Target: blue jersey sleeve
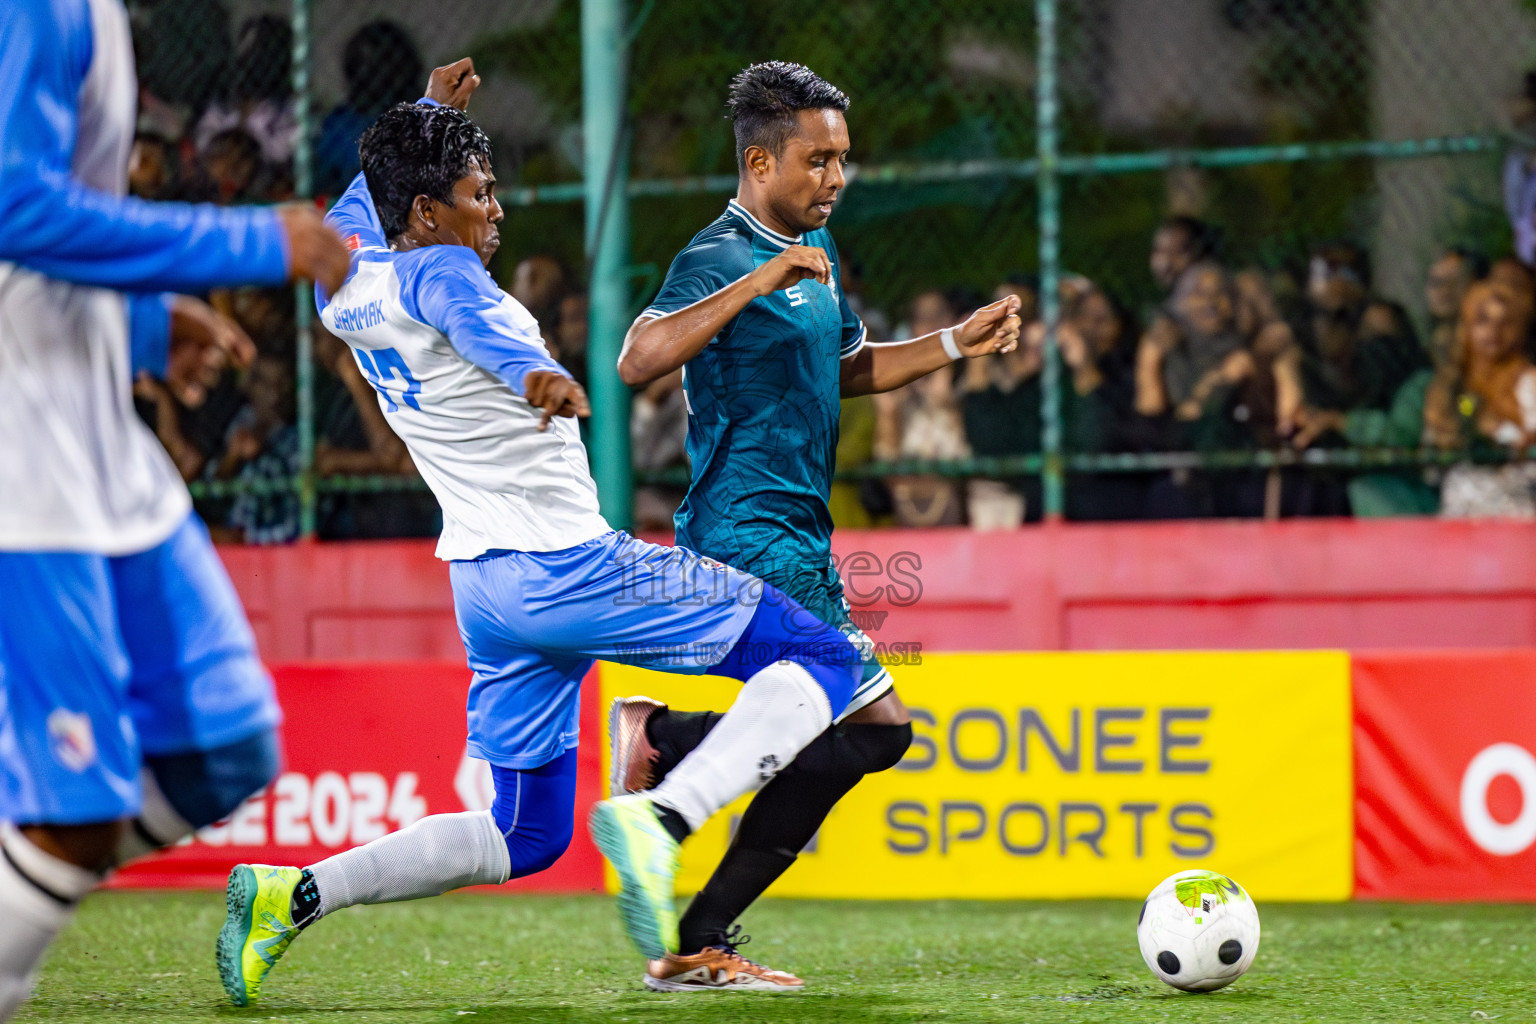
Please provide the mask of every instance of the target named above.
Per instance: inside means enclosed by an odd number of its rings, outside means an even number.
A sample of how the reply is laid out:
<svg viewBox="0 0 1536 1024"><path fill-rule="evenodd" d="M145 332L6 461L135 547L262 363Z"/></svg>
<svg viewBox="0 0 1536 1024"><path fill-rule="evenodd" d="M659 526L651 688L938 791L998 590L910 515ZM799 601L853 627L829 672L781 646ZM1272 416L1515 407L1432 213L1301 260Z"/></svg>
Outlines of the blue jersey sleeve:
<svg viewBox="0 0 1536 1024"><path fill-rule="evenodd" d="M327 214L325 220L351 248L389 248L364 175L358 173L338 201Z"/></svg>
<svg viewBox="0 0 1536 1024"><path fill-rule="evenodd" d="M151 203L90 189L70 174L78 123L78 94L91 65L93 44L88 3L65 0L5 0L0 5L0 225L0 258L56 279L123 290L195 292L226 284L279 284L287 278L286 239L276 214L269 210L239 210L183 204Z"/></svg>
<svg viewBox="0 0 1536 1024"><path fill-rule="evenodd" d="M326 215L325 222L340 236L352 255L348 278L358 269L358 253L367 249L389 249L364 174L360 172L354 178L339 200ZM318 283L313 287L317 310L323 313L329 302L329 297Z"/></svg>
<svg viewBox="0 0 1536 1024"><path fill-rule="evenodd" d="M433 245L413 255L402 278L402 301L408 315L441 331L459 354L504 382L520 397L524 394L524 377L531 371L551 371L570 377L569 373L551 358L531 316L518 317L519 305L496 285L472 249L455 245Z"/></svg>
<svg viewBox="0 0 1536 1024"><path fill-rule="evenodd" d="M168 363L171 323L171 308L176 296L169 294L133 293L127 296L131 370L134 376L144 370L157 377L163 377Z"/></svg>
<svg viewBox="0 0 1536 1024"><path fill-rule="evenodd" d="M731 234L719 234L692 243L675 258L657 295L642 313L641 317L655 317L673 313L705 298L753 270L749 247L742 244L740 239Z"/></svg>

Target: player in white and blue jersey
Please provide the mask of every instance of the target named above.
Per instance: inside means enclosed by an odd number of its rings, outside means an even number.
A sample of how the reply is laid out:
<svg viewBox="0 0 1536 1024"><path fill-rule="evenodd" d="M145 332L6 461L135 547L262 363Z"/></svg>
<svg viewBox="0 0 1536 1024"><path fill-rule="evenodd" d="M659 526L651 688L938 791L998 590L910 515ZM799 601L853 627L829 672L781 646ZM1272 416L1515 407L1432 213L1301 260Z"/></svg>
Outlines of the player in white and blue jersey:
<svg viewBox="0 0 1536 1024"><path fill-rule="evenodd" d="M124 296L248 283L272 285L318 272L338 284L346 270L346 251L312 209L246 210L143 202L125 197L137 91L127 13L119 0L4 0L0 7L0 573L0 1021L24 1000L46 948L107 869L225 816L276 772L279 712L237 598L168 456L132 409L131 370L156 369L186 394L205 352L170 343L168 308L160 298ZM130 352L129 303L139 312L141 346Z"/></svg>
<svg viewBox="0 0 1536 1024"><path fill-rule="evenodd" d="M1018 342L1017 299L994 303L953 328L898 344L870 344L841 287L839 259L826 224L846 178L848 97L802 65L772 61L747 68L731 82L730 99L740 177L737 198L676 257L658 294L629 331L619 368L627 384L641 385L683 366L692 481L676 517L677 543L759 575L850 636L867 653L859 685L842 719L754 798L723 861L681 921L681 954L650 963L646 980L654 987L686 992L721 987L699 964L731 947L734 920L793 863L837 801L865 775L892 767L912 739L908 715L868 640L852 621L841 581L831 563L831 516L827 505L838 437L840 397L893 390L960 358L1007 351ZM717 715L674 711L646 698L628 698L612 708L615 791L646 789L707 735Z"/></svg>
<svg viewBox="0 0 1536 1024"><path fill-rule="evenodd" d="M362 171L329 217L354 249L351 273L339 292L316 295L325 327L347 342L442 508L444 525L436 553L449 563L457 618L473 676L468 698L469 751L491 764L496 794L491 811L430 815L405 830L301 869L243 864L230 875L228 918L217 947L221 975L233 1001L247 1004L300 929L345 906L424 897L471 884L496 884L545 869L565 850L573 829L579 686L595 659L730 676L746 682L734 707L660 788L646 794L605 801L592 812L592 835L621 880L620 909L630 935L647 956L660 957L678 948L672 889L680 841L733 798L760 786L843 711L854 690L861 657L842 634L758 579L686 550L646 545L603 521L575 417L588 411L582 388L547 354L533 317L493 282L485 267L500 243L489 140L460 109L422 102L389 110L362 136ZM737 958L735 971L764 983L771 972ZM472 78L453 98L467 104Z"/></svg>

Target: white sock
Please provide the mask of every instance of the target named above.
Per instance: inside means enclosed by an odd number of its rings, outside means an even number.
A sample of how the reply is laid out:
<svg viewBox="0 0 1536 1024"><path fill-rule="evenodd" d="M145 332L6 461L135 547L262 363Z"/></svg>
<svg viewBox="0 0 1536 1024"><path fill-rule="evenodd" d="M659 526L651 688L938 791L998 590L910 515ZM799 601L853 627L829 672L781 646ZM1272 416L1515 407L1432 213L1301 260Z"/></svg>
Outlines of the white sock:
<svg viewBox="0 0 1536 1024"><path fill-rule="evenodd" d="M652 801L677 811L694 830L737 797L760 788L831 724L831 708L824 690L804 667L787 660L765 667L748 679L734 704L697 748L688 754L649 795Z"/></svg>
<svg viewBox="0 0 1536 1024"><path fill-rule="evenodd" d="M141 771L141 785L143 796L140 814L124 825L115 856L114 864L121 866L157 850L170 846L193 833L194 829L171 805L160 788L151 770L146 768Z"/></svg>
<svg viewBox="0 0 1536 1024"><path fill-rule="evenodd" d="M79 901L101 881L97 874L63 861L37 847L9 822L0 824L0 943L0 1021L8 1020L30 993L47 947L69 922Z"/></svg>
<svg viewBox="0 0 1536 1024"><path fill-rule="evenodd" d="M466 885L503 883L510 877L511 865L507 846L489 811L429 815L408 827L310 866L320 898L318 917L356 904L376 904L435 896Z"/></svg>

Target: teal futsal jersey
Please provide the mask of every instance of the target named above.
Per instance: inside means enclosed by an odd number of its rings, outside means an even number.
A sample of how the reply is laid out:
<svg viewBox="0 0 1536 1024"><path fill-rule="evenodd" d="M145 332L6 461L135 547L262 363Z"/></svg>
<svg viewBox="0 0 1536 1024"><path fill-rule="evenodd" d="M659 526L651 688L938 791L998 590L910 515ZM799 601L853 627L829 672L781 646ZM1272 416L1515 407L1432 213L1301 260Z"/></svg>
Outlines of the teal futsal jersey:
<svg viewBox="0 0 1536 1024"><path fill-rule="evenodd" d="M823 248L833 264L828 286L811 279L751 301L683 370L688 414L687 450L692 466L691 486L675 517L677 543L763 578L788 593L822 619L841 628L868 653L865 678L850 711L885 693L891 678L873 659L873 646L851 621L841 582L831 562L831 519L828 504L839 432L840 366L866 343L866 329L843 295L836 247L824 227L795 238L770 230L733 199L724 214L698 234L674 260L658 295L640 316L653 317L675 312L709 296L795 244Z"/></svg>

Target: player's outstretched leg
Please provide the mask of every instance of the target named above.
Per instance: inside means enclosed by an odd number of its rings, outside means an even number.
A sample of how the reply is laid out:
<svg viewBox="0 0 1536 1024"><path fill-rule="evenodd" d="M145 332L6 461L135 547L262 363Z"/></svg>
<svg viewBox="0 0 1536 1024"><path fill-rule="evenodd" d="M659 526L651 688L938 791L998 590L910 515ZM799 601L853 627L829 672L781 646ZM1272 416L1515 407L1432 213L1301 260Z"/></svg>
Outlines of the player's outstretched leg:
<svg viewBox="0 0 1536 1024"><path fill-rule="evenodd" d="M721 808L744 793L760 788L817 736L847 704L860 674L861 657L842 633L820 621L775 588L765 585L753 616L725 659L710 668L712 673L746 680L735 704L661 785L648 793L614 797L595 805L589 822L594 840L620 878L619 908L627 931L641 952L653 960L680 951L673 895L680 842Z"/></svg>
<svg viewBox="0 0 1536 1024"><path fill-rule="evenodd" d="M666 981L668 991L698 991L744 987L731 973L720 974L728 957L738 956L735 921L797 858L838 800L866 774L886 770L898 761L910 743L910 725L851 724L843 722L823 732L753 798L722 861L679 920L679 952L649 963L646 983L654 988ZM649 697L620 697L610 706L611 790L616 793L638 792L663 780L688 752L697 747L722 716L715 712L678 712ZM748 987L776 990L794 976L776 972ZM715 971L699 971L701 957L713 963Z"/></svg>
<svg viewBox="0 0 1536 1024"><path fill-rule="evenodd" d="M405 828L302 869L290 866L240 865L232 872L227 890L227 917L215 948L219 973L232 1003L244 1006L256 1001L267 975L301 932L323 917L346 907L426 898L471 885L498 884L546 869L564 852L572 836L577 756L573 747L543 766L522 770L492 766L496 800L490 811L430 815Z"/></svg>

